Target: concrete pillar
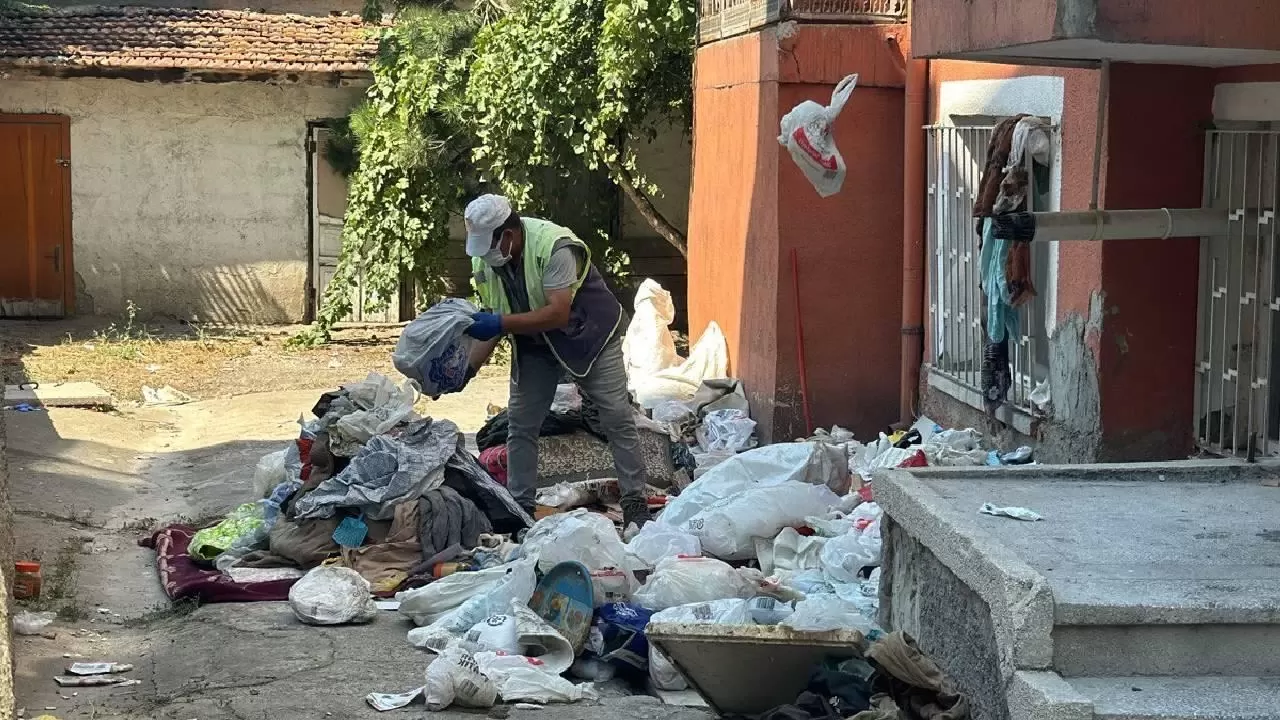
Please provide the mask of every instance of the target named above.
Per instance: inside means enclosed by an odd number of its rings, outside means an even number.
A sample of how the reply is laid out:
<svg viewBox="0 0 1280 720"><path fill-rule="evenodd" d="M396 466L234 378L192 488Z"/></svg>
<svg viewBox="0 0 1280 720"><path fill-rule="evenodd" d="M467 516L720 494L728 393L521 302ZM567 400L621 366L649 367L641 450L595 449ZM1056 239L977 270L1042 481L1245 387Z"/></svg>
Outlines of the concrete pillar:
<svg viewBox="0 0 1280 720"><path fill-rule="evenodd" d="M897 418L900 347L903 113L905 70L891 37L905 45L906 25L811 25L787 23L699 47L695 67L693 179L690 206L689 301L691 335L696 336L711 319L722 325L729 343L731 372L744 381L762 439L783 442L805 434L799 378L791 252L796 250L810 402L815 425L842 424L865 438ZM821 199L777 139L781 117L806 98L826 105L837 81L857 71L860 81L834 128L834 137L849 169L841 192Z"/></svg>

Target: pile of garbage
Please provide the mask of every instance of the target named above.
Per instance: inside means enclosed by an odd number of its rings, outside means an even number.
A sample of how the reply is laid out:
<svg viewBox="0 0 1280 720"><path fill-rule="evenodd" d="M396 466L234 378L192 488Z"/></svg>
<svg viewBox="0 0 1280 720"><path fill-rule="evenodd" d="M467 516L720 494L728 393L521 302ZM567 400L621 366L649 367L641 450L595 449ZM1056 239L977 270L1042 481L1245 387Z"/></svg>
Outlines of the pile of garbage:
<svg viewBox="0 0 1280 720"><path fill-rule="evenodd" d="M882 511L872 497L869 480L876 468L1030 461L1029 452L1004 458L984 450L976 430L943 430L926 419L909 430L863 445L839 427L794 442L759 446L744 387L726 374L723 337L713 324L684 360L669 346L670 295L647 280L627 340L627 360L640 423L667 434L687 478L670 490L649 489L656 519L640 528L620 528L617 481L588 481L542 489L536 522L513 499L505 486L503 427L494 417L480 437L487 455L472 455L457 427L447 419L423 417L413 410L424 381L439 389L465 384L452 359L440 365L425 354L397 359L417 380L400 385L378 374L321 396L293 443L262 458L253 474L256 496L210 527L170 526L151 537L164 587L172 598L195 596L207 601L286 600L301 624L330 625L370 622L381 613L395 612L412 624L406 642L433 654L421 686L402 692L369 694L367 702L381 711L423 701L429 710L511 703L573 702L597 697L597 684L621 680L650 691L677 691L689 687L681 672L644 634L651 623L775 626L802 633L855 630L874 643L886 640L877 624ZM554 409L568 423L588 414L571 386L560 388ZM885 701L868 697L859 712L903 702L890 679L883 679ZM856 669L867 688L876 683L861 665Z"/></svg>

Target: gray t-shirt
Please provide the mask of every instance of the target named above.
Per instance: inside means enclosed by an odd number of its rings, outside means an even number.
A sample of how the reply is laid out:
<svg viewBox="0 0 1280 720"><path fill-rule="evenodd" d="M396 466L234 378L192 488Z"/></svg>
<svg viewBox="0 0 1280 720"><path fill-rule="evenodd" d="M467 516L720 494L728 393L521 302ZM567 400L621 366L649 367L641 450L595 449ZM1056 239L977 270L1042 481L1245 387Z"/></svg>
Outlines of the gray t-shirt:
<svg viewBox="0 0 1280 720"><path fill-rule="evenodd" d="M579 276L586 258L582 250L567 239L558 240L543 274L543 291L549 291L564 289L572 286ZM518 313L529 312L523 262L523 258L519 257L496 269L501 279L513 312Z"/></svg>

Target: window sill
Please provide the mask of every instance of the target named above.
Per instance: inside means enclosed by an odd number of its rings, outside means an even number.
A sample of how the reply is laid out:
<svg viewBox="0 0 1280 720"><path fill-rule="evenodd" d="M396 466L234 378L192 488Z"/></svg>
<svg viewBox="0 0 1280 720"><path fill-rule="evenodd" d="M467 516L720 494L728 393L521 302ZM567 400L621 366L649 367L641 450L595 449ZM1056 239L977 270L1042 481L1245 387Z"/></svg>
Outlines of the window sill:
<svg viewBox="0 0 1280 720"><path fill-rule="evenodd" d="M928 389L938 391L981 412L985 412L982 395L978 391L964 385L938 371L930 366L928 370ZM995 418L1025 436L1032 436L1037 419L1024 409L1006 404L996 411Z"/></svg>

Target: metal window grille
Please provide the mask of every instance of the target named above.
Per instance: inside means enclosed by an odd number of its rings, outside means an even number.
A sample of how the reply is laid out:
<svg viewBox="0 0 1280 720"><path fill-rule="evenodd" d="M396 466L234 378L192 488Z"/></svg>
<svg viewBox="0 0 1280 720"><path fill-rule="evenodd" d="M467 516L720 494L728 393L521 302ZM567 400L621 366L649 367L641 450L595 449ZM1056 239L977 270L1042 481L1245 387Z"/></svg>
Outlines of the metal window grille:
<svg viewBox="0 0 1280 720"><path fill-rule="evenodd" d="M929 153L928 220L931 334L931 370L975 393L980 393L984 341L981 322L982 307L979 260L979 240L972 215L993 126L939 126L926 126ZM1049 274L1049 249L1046 243L1032 243L1033 282L1039 295L1021 310L1021 336L1010 340L1010 354L1014 382L1009 392L1008 404L1031 411L1030 393L1048 377L1048 349L1046 327ZM1030 210L1050 210L1050 168L1028 159Z"/></svg>
<svg viewBox="0 0 1280 720"><path fill-rule="evenodd" d="M1196 365L1195 430L1200 449L1221 455L1280 455L1280 400L1269 379L1276 376L1280 359L1274 349L1280 315L1280 290L1277 286L1276 217L1280 147L1280 130L1212 130L1206 135L1205 206L1230 211L1226 234L1201 240L1198 352Z"/></svg>

